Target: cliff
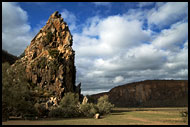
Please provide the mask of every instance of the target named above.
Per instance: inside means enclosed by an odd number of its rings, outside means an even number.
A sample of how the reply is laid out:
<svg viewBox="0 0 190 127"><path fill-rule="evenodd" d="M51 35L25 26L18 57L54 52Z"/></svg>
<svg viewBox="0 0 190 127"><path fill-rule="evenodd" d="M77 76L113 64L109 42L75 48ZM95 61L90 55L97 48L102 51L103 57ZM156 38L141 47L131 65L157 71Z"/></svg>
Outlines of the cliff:
<svg viewBox="0 0 190 127"><path fill-rule="evenodd" d="M147 81L136 82L123 85L112 88L109 92L102 94L98 94L92 95L90 96L96 100L101 96L105 94L109 96L109 101L117 107L165 107L188 106L188 81L186 80L145 80Z"/></svg>

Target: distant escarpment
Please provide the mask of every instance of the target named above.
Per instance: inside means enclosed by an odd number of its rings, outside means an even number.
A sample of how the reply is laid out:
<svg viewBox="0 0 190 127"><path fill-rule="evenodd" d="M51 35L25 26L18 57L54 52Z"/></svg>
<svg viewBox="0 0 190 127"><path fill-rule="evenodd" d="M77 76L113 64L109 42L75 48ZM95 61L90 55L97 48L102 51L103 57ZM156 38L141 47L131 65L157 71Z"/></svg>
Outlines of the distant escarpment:
<svg viewBox="0 0 190 127"><path fill-rule="evenodd" d="M50 100L57 104L59 102L66 92L71 92L80 93L80 86L75 86L76 69L74 64L75 54L74 50L72 48L73 39L68 26L59 13L56 10L49 18L46 24L37 34L32 40L29 46L25 49L24 56L20 59L15 62L11 67L13 69L17 67L18 65L22 65L25 69L27 78L34 90L34 94L38 95L39 99L36 101L39 103L44 103Z"/></svg>
<svg viewBox="0 0 190 127"><path fill-rule="evenodd" d="M91 95L91 99L92 97L96 101L100 96L105 95L105 94L109 96L109 101L117 107L173 107L180 106L178 107L184 106L188 106L188 81L186 80L145 80L147 81L136 82L123 85L112 88L109 92Z"/></svg>

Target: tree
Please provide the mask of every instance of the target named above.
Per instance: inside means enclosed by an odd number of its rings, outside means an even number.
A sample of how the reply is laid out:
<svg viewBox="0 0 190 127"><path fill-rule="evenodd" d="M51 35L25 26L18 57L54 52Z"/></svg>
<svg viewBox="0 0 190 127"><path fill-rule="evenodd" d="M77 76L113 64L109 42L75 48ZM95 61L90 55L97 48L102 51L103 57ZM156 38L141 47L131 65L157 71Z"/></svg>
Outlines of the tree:
<svg viewBox="0 0 190 127"><path fill-rule="evenodd" d="M30 89L30 85L27 80L25 76L25 71L22 65L20 65L13 67L11 66L7 63L3 63L2 66L2 109L3 109L5 113L3 117L5 117L5 120L8 116L12 115L16 116L19 115L23 116L25 114L35 114L35 112L33 104L33 98Z"/></svg>

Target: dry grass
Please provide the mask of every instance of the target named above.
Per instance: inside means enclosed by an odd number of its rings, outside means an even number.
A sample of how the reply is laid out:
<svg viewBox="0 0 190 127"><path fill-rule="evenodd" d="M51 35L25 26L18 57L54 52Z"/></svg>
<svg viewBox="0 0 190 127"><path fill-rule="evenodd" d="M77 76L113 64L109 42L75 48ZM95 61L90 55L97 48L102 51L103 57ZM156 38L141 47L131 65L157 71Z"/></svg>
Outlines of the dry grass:
<svg viewBox="0 0 190 127"><path fill-rule="evenodd" d="M188 108L114 108L113 112L109 115L105 116L102 116L101 119L85 118L64 119L63 119L35 120L30 121L28 120L10 120L6 122L3 122L3 125L51 125L188 125L188 122L184 123L182 118L181 118L179 113L182 109L183 110Z"/></svg>

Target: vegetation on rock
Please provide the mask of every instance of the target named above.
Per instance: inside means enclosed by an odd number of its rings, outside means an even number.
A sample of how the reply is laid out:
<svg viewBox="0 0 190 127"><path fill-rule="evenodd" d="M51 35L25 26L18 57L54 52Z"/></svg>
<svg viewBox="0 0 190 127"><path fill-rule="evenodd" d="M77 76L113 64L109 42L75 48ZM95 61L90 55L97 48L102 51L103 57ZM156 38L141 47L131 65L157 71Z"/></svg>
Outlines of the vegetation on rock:
<svg viewBox="0 0 190 127"><path fill-rule="evenodd" d="M46 57L42 57L38 63L37 66L39 68L45 68L47 62L47 58Z"/></svg>
<svg viewBox="0 0 190 127"><path fill-rule="evenodd" d="M48 31L46 37L46 41L43 42L45 42L45 46L49 44L52 40L53 35L51 31Z"/></svg>
<svg viewBox="0 0 190 127"><path fill-rule="evenodd" d="M59 51L55 49L51 50L48 50L49 53L51 57L56 59L56 57L57 59L59 55Z"/></svg>

